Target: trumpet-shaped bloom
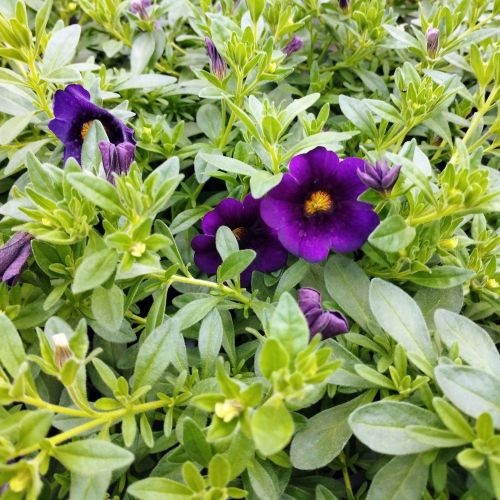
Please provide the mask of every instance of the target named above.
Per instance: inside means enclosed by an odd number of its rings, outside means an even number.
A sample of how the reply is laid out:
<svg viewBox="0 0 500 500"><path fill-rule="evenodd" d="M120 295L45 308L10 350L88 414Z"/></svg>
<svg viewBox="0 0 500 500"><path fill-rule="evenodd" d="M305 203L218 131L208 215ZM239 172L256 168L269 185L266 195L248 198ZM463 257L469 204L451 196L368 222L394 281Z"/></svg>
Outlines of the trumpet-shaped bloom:
<svg viewBox="0 0 500 500"><path fill-rule="evenodd" d="M336 154L322 147L318 147L308 153L299 155L293 158L290 164L289 173L284 174L280 184L268 193L261 202L261 214L264 222L277 232L279 240L288 251L310 262L319 262L327 257L331 249L337 252L351 252L360 248L380 221L371 205L357 200L366 187L358 176L358 171L364 167L364 161L358 158L346 158L341 162Z"/></svg>
<svg viewBox="0 0 500 500"><path fill-rule="evenodd" d="M251 195L247 195L243 202L230 198L221 201L216 208L205 215L202 221L202 230L204 234L194 237L192 241L192 247L195 253L194 260L199 269L208 274L215 274L222 260L216 248L215 236L219 227L226 226L230 228L237 239L240 249L253 249L256 253L256 257L247 269L241 274L241 282L243 286L249 286L251 279L252 271L271 272L276 271L285 265L287 260L287 252L281 245L273 231L265 225L260 216L259 209L260 201L255 199Z"/></svg>
<svg viewBox="0 0 500 500"><path fill-rule="evenodd" d="M64 143L64 162L70 157L74 157L81 164L81 153L83 142L94 120L100 121L106 131L110 142L116 145L125 142L135 143L133 137L134 131L108 111L91 102L89 92L80 85L74 84L68 86L63 90L59 90L55 93L53 110L55 118L49 122L49 129Z"/></svg>

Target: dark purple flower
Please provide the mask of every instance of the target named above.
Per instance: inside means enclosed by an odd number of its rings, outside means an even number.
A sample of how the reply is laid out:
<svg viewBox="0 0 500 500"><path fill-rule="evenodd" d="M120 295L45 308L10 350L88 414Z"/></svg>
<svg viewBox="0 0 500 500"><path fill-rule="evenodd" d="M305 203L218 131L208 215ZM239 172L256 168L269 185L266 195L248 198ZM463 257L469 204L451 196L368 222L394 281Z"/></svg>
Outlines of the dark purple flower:
<svg viewBox="0 0 500 500"><path fill-rule="evenodd" d="M313 336L318 333L322 333L325 338L332 337L349 331L349 325L347 320L344 315L337 311L332 310L326 311L322 308L321 301L321 295L316 289L310 288L301 288L298 292L298 299L299 305L307 320L311 336Z"/></svg>
<svg viewBox="0 0 500 500"><path fill-rule="evenodd" d="M205 37L205 42L209 58L210 58L212 72L219 80L223 80L226 74L227 66L224 60L217 50L217 49L212 41L209 37Z"/></svg>
<svg viewBox="0 0 500 500"><path fill-rule="evenodd" d="M135 152L135 144L126 142L116 145L106 141L101 141L98 146L101 152L102 160L107 180L113 184L115 184L115 182L113 174L122 175L128 172L131 164L134 160Z"/></svg>
<svg viewBox="0 0 500 500"><path fill-rule="evenodd" d="M203 234L194 237L192 241L192 247L195 253L194 260L199 269L208 274L215 274L222 260L216 249L215 238L218 227L225 226L230 228L238 241L240 249L253 249L256 253L256 258L241 275L241 284L246 287L250 284L252 272L255 270L263 272L272 272L284 266L287 260L287 252L281 245L273 231L265 225L260 216L259 210L261 202L248 194L242 202L231 198L225 199L218 204L216 208L205 215L201 225Z"/></svg>
<svg viewBox="0 0 500 500"><path fill-rule="evenodd" d="M377 161L374 166L365 161L364 170L359 170L358 175L362 182L368 187L385 194L389 193L395 184L398 178L400 172L401 166L399 165L390 168L385 160Z"/></svg>
<svg viewBox="0 0 500 500"><path fill-rule="evenodd" d="M28 259L32 255L31 241L33 238L31 234L24 232L19 232L12 236L0 249L0 270L1 280L11 286L17 282Z"/></svg>
<svg viewBox="0 0 500 500"><path fill-rule="evenodd" d="M149 17L148 15L147 8L151 6L151 0L132 0L130 4L130 12L137 15L143 19L145 20Z"/></svg>
<svg viewBox="0 0 500 500"><path fill-rule="evenodd" d="M310 262L319 262L326 258L331 248L337 252L351 252L360 248L379 222L378 216L373 210L371 205L357 200L358 196L367 189L357 175L357 171L363 167L364 161L358 158L347 158L340 162L336 154L322 147L318 147L308 153L295 156L290 163L289 172L284 175L279 185L269 192L261 202L261 215L265 223L277 232L279 240L289 252Z"/></svg>
<svg viewBox="0 0 500 500"><path fill-rule="evenodd" d="M107 133L109 139L114 145L126 142L136 143L133 138L134 131L126 126L123 122L114 116L108 111L98 106L90 101L90 93L80 85L70 84L65 89L56 91L53 106L55 118L49 122L49 128L64 144L64 162L70 157L74 157L81 164L81 151L84 140L93 121L96 120L100 121Z"/></svg>
<svg viewBox="0 0 500 500"><path fill-rule="evenodd" d="M294 36L292 40L282 49L283 53L288 57L292 54L302 49L303 45L304 45L303 41L300 37L296 36Z"/></svg>
<svg viewBox="0 0 500 500"><path fill-rule="evenodd" d="M350 2L349 0L339 0L339 6L342 11L344 14L348 12L349 8Z"/></svg>
<svg viewBox="0 0 500 500"><path fill-rule="evenodd" d="M427 52L430 58L435 58L439 48L439 29L429 26L426 32Z"/></svg>

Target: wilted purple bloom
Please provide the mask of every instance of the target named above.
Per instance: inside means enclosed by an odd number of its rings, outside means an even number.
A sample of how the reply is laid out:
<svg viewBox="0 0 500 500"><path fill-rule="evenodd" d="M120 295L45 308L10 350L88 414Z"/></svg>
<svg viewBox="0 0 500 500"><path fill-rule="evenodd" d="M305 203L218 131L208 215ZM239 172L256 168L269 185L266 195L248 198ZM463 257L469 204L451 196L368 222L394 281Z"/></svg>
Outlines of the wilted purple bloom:
<svg viewBox="0 0 500 500"><path fill-rule="evenodd" d="M260 201L248 194L242 202L231 198L225 199L218 204L216 208L205 215L201 225L203 234L194 237L192 241L192 247L195 253L194 260L199 269L209 274L215 274L222 260L216 249L215 237L218 227L225 226L230 228L238 241L239 249L253 249L256 253L256 257L250 265L241 275L241 284L246 287L250 284L252 272L255 270L263 272L272 272L284 266L287 260L287 252L281 245L273 231L263 223L259 213Z"/></svg>
<svg viewBox="0 0 500 500"><path fill-rule="evenodd" d="M340 162L336 154L322 147L318 147L308 153L295 156L290 163L289 172L284 175L279 185L269 192L261 202L261 214L264 221L277 232L279 240L288 251L310 262L319 262L326 258L331 248L337 252L350 252L359 249L380 221L371 205L357 200L358 196L367 189L356 174L363 166L363 160L356 158L347 158Z"/></svg>
<svg viewBox="0 0 500 500"><path fill-rule="evenodd" d="M426 32L427 52L430 58L435 58L439 48L439 29L429 26Z"/></svg>
<svg viewBox="0 0 500 500"><path fill-rule="evenodd" d="M213 42L209 37L205 37L205 42L209 58L210 58L212 72L219 80L223 80L226 74L227 66L224 60L217 50Z"/></svg>
<svg viewBox="0 0 500 500"><path fill-rule="evenodd" d="M70 157L74 157L81 164L81 151L84 140L94 119L100 121L107 133L109 139L114 145L126 142L136 143L133 138L134 131L108 111L98 106L90 101L90 95L86 89L77 84L70 84L63 90L58 90L55 94L53 107L55 118L49 122L49 129L64 143L64 162Z"/></svg>
<svg viewBox="0 0 500 500"><path fill-rule="evenodd" d="M126 174L129 170L131 164L134 160L135 152L135 145L131 143L126 142L116 145L106 141L100 141L98 146L101 152L102 160L107 180L113 184L115 183L113 173L120 175Z"/></svg>
<svg viewBox="0 0 500 500"><path fill-rule="evenodd" d="M350 1L348 0L339 0L339 6L343 13L347 13L349 9Z"/></svg>
<svg viewBox="0 0 500 500"><path fill-rule="evenodd" d="M374 166L365 161L364 170L358 170L358 176L366 186L382 193L389 193L395 184L398 178L400 172L401 166L399 165L390 168L385 160L377 161Z"/></svg>
<svg viewBox="0 0 500 500"><path fill-rule="evenodd" d="M288 57L292 54L302 49L303 45L304 45L303 41L300 37L296 36L294 36L292 40L282 49L283 53Z"/></svg>
<svg viewBox="0 0 500 500"><path fill-rule="evenodd" d="M31 234L24 232L18 232L8 240L9 241L0 248L0 272L1 280L11 286L17 282L26 263L32 253L31 244L33 237Z"/></svg>
<svg viewBox="0 0 500 500"><path fill-rule="evenodd" d="M322 333L325 338L332 337L349 331L349 325L347 320L344 315L337 311L332 310L326 311L321 307L321 295L315 288L301 288L298 292L298 299L299 305L307 320L311 336L313 336L318 333Z"/></svg>
<svg viewBox="0 0 500 500"><path fill-rule="evenodd" d="M147 19L149 17L148 15L147 8L151 6L151 0L132 0L130 4L130 12L137 15L143 19Z"/></svg>

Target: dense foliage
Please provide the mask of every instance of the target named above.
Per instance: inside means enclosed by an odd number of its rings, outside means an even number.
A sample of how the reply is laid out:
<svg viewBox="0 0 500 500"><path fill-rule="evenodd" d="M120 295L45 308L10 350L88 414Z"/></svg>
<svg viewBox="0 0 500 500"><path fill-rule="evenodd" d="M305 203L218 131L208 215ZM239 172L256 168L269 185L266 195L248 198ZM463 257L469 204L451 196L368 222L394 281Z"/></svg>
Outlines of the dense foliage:
<svg viewBox="0 0 500 500"><path fill-rule="evenodd" d="M500 498L500 240L499 106L500 88L500 2L496 0L340 0L1 0L0 5L0 280L0 488L4 499L226 499L486 499Z"/></svg>

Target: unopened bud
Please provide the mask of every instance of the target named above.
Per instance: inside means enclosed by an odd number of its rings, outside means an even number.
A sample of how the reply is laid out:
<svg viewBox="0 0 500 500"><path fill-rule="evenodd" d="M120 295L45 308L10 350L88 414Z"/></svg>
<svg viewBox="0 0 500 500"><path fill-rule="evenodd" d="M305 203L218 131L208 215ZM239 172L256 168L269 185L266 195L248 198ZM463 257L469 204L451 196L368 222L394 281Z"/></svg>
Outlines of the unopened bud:
<svg viewBox="0 0 500 500"><path fill-rule="evenodd" d="M244 408L240 401L232 399L234 400L226 400L222 403L216 403L215 408L215 414L226 423L230 422L240 414L244 409Z"/></svg>
<svg viewBox="0 0 500 500"><path fill-rule="evenodd" d="M63 332L52 336L52 341L54 345L55 349L55 360L56 364L60 369L66 361L73 357L73 355L66 336Z"/></svg>
<svg viewBox="0 0 500 500"><path fill-rule="evenodd" d="M456 238L448 238L450 239L446 239L440 240L439 245L442 249L447 250L451 250L455 249L458 245L458 239Z"/></svg>
<svg viewBox="0 0 500 500"><path fill-rule="evenodd" d="M146 250L146 246L144 243L140 242L135 242L130 248L130 254L133 256L138 258L142 256Z"/></svg>
<svg viewBox="0 0 500 500"><path fill-rule="evenodd" d="M427 51L428 57L435 58L438 52L439 46L439 29L429 26L426 32Z"/></svg>
<svg viewBox="0 0 500 500"><path fill-rule="evenodd" d="M211 65L212 72L219 80L223 80L226 75L227 67L226 63L222 57L217 50L212 40L208 37L206 37L205 42L207 50Z"/></svg>
<svg viewBox="0 0 500 500"><path fill-rule="evenodd" d="M339 6L341 10L345 15L349 10L350 1L348 0L339 0Z"/></svg>
<svg viewBox="0 0 500 500"><path fill-rule="evenodd" d="M500 288L500 284L495 278L491 278L487 280L486 286L491 289L496 289Z"/></svg>

